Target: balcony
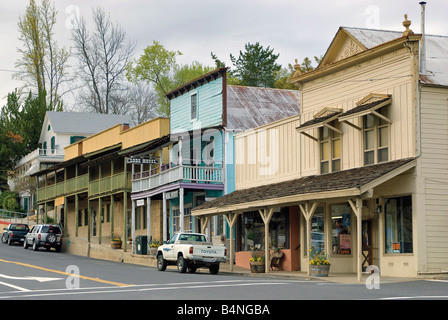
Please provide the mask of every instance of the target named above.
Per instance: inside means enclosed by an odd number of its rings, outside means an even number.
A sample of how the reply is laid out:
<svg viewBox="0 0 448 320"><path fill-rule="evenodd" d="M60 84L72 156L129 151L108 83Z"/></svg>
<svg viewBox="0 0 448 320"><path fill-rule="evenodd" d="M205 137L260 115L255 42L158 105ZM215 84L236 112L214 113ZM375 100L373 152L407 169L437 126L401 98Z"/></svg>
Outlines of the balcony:
<svg viewBox="0 0 448 320"><path fill-rule="evenodd" d="M126 189L131 190L131 174L122 172L117 174L92 181L89 182L89 175L85 174L65 181L43 187L38 189L37 194L38 202L47 201L62 196L66 196L77 193L88 191L88 196L96 196L109 193L118 190Z"/></svg>
<svg viewBox="0 0 448 320"><path fill-rule="evenodd" d="M178 182L206 184L224 184L223 167L208 167L198 166L182 165L180 166L172 167L164 166L153 170L134 174L132 184L132 192L137 192L146 191L168 184Z"/></svg>

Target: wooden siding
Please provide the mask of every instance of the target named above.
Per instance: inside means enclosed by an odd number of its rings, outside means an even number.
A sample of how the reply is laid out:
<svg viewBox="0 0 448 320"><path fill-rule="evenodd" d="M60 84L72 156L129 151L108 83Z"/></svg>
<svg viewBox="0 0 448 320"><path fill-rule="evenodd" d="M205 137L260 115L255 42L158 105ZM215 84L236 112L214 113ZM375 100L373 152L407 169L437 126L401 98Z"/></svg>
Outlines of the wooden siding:
<svg viewBox="0 0 448 320"><path fill-rule="evenodd" d="M326 107L339 108L346 111L356 107L356 103L371 93L392 94L392 103L390 107L390 118L392 122L390 132L389 161L415 156L415 111L413 98L412 56L407 49L403 48L343 70L317 79L304 84L302 95L302 112L301 123L311 120L316 113ZM342 170L363 166L362 137L362 132L342 122L341 128L344 133L342 140ZM302 175L319 174L319 154L318 143L302 135L301 137ZM356 118L349 121L362 128L361 118ZM318 128L308 132L318 138Z"/></svg>
<svg viewBox="0 0 448 320"><path fill-rule="evenodd" d="M448 183L448 89L444 88L439 88L423 87L421 95L421 132L422 150L420 171L423 176L424 181L426 222L426 231L427 272L433 272L448 271Z"/></svg>
<svg viewBox="0 0 448 320"><path fill-rule="evenodd" d="M180 96L171 100L170 129L170 133L176 133L188 131L196 129L216 126L221 125L223 121L222 117L223 113L223 80L222 77L203 85ZM197 113L197 120L190 120L190 95L196 92L198 96Z"/></svg>
<svg viewBox="0 0 448 320"><path fill-rule="evenodd" d="M294 116L274 123L241 133L235 136L235 168L236 190L298 178L300 177L298 133L296 132L296 128L299 124L299 116Z"/></svg>

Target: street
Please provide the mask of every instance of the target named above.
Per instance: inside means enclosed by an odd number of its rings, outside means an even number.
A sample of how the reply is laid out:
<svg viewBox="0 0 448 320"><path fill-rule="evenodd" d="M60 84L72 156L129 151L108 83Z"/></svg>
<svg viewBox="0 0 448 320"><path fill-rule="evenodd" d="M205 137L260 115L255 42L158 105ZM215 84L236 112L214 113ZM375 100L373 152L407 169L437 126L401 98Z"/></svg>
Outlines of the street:
<svg viewBox="0 0 448 320"><path fill-rule="evenodd" d="M175 300L180 312L187 313L196 311L188 308L191 303L198 305L198 301L210 300L236 304L241 304L260 301L262 307L267 301L306 300L415 300L431 299L444 300L448 298L448 280L418 280L405 282L381 283L380 289L368 289L365 284L344 284L319 280L296 279L276 277L255 277L232 274L227 272L211 275L206 270L192 274L179 274L175 268L170 267L164 272L159 272L156 268L115 262L91 259L42 249L36 252L18 245L9 246L2 244L0 248L0 300L12 299L47 300L157 300L171 301ZM248 308L240 307L232 312L250 312Z"/></svg>

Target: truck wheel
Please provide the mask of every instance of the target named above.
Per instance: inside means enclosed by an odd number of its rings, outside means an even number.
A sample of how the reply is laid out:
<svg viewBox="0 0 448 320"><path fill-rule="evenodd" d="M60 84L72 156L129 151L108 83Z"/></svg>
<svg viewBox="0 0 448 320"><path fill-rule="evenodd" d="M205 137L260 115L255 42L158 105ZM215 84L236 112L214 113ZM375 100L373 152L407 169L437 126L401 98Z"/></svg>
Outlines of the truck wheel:
<svg viewBox="0 0 448 320"><path fill-rule="evenodd" d="M219 270L220 265L218 264L214 264L209 267L210 274L216 274L220 271Z"/></svg>
<svg viewBox="0 0 448 320"><path fill-rule="evenodd" d="M8 245L11 246L12 245L12 241L10 236L8 239Z"/></svg>
<svg viewBox="0 0 448 320"><path fill-rule="evenodd" d="M157 269L160 271L165 271L167 266L167 262L166 261L163 257L163 255L161 252L157 257Z"/></svg>
<svg viewBox="0 0 448 320"><path fill-rule="evenodd" d="M24 240L24 246L23 244L24 249L27 249L28 248L28 244L26 240L26 237Z"/></svg>
<svg viewBox="0 0 448 320"><path fill-rule="evenodd" d="M53 234L49 234L47 237L47 241L51 244L57 243L56 242L57 238L56 235Z"/></svg>
<svg viewBox="0 0 448 320"><path fill-rule="evenodd" d="M177 262L177 266L178 272L183 273L185 273L187 269L187 262L181 254L178 258Z"/></svg>
<svg viewBox="0 0 448 320"><path fill-rule="evenodd" d="M38 246L37 241L33 241L33 246L32 247L34 251L37 251L38 250Z"/></svg>
<svg viewBox="0 0 448 320"><path fill-rule="evenodd" d="M2 235L1 241L3 242L1 243L6 243L7 241L6 237L4 236L6 235Z"/></svg>

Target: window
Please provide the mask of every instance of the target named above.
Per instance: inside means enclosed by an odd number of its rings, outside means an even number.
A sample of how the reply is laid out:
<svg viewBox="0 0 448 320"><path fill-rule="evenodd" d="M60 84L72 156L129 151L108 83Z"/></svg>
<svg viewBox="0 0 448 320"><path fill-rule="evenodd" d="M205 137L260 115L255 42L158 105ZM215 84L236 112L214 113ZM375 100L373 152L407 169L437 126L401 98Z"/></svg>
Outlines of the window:
<svg viewBox="0 0 448 320"><path fill-rule="evenodd" d="M190 102L190 120L196 120L197 118L197 114L198 100L197 93L193 93L195 94L191 94L190 97L191 101Z"/></svg>
<svg viewBox="0 0 448 320"><path fill-rule="evenodd" d="M332 232L332 254L351 254L352 247L351 230L351 221L350 208L348 204L336 204L331 206Z"/></svg>
<svg viewBox="0 0 448 320"><path fill-rule="evenodd" d="M308 250L310 249L315 252L320 252L325 250L324 222L324 218L325 208L322 206L317 206L316 210L311 219L311 248L308 247L307 242L307 235L308 231L305 227L304 243L305 241L304 251L304 255L307 256L308 254Z"/></svg>
<svg viewBox="0 0 448 320"><path fill-rule="evenodd" d="M341 169L341 137L340 133L331 129L326 126L324 126L319 129L320 133L319 132L320 141L321 173L328 173L342 170ZM337 121L334 121L329 124L335 129L339 130L341 124Z"/></svg>
<svg viewBox="0 0 448 320"><path fill-rule="evenodd" d="M388 161L389 157L389 123L383 119L371 114L369 114L363 117L363 129L364 151L364 165L379 163ZM381 115L387 118L388 116L388 107L383 107L376 111Z"/></svg>
<svg viewBox="0 0 448 320"><path fill-rule="evenodd" d="M406 196L404 197L400 197L385 199L385 223L386 253L390 254L405 253L413 253L412 217L412 200L411 196Z"/></svg>

